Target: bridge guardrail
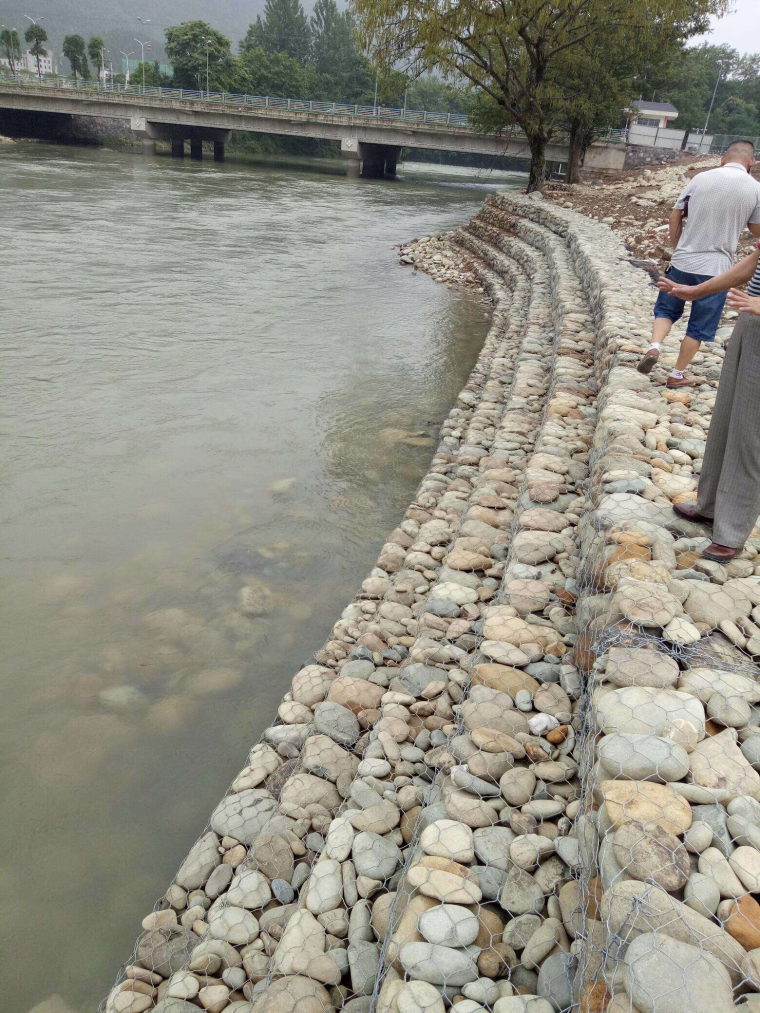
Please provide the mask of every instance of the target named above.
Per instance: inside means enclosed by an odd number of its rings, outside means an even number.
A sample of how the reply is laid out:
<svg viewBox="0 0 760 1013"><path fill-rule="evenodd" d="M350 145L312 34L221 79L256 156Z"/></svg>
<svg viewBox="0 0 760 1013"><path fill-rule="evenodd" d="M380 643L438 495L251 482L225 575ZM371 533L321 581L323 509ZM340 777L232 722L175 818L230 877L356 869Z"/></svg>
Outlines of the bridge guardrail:
<svg viewBox="0 0 760 1013"><path fill-rule="evenodd" d="M285 109L293 112L349 115L390 120L407 120L411 122L472 127L469 117L465 114L436 112L379 106L266 96L132 84L109 83L58 78L40 78L23 75L0 74L0 84L11 84L39 88L63 89L102 94L139 95L187 101L206 102L247 106L253 108Z"/></svg>

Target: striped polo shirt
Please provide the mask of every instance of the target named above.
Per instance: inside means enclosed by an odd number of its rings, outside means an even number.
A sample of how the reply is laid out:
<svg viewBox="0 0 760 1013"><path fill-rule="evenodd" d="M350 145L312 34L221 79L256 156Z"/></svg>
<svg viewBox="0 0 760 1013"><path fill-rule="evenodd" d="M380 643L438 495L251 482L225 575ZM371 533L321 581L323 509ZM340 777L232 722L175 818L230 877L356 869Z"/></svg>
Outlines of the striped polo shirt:
<svg viewBox="0 0 760 1013"><path fill-rule="evenodd" d="M760 259L759 261L754 274L747 287L747 294L754 297L760 297ZM760 249L760 243L758 243L758 249Z"/></svg>

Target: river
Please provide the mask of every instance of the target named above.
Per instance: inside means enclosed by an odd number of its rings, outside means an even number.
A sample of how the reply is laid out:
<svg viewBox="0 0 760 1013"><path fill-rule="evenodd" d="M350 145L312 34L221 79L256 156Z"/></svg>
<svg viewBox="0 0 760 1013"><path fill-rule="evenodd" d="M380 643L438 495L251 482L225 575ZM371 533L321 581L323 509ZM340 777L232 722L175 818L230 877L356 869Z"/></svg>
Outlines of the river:
<svg viewBox="0 0 760 1013"><path fill-rule="evenodd" d="M398 181L350 180L338 175L243 164L179 161L105 149L60 147L25 141L0 144L3 355L4 670L0 714L0 855L2 1008L21 1013L55 993L74 1011L93 1013L139 933L141 917L149 911L276 709L294 671L319 647L410 500L433 452L437 427L466 380L488 327L484 304L472 293L456 293L399 264L392 244L460 224L479 207L488 186L523 186L523 178L501 173L473 185L471 172L409 167ZM240 610L240 588L253 583L270 613L253 618Z"/></svg>

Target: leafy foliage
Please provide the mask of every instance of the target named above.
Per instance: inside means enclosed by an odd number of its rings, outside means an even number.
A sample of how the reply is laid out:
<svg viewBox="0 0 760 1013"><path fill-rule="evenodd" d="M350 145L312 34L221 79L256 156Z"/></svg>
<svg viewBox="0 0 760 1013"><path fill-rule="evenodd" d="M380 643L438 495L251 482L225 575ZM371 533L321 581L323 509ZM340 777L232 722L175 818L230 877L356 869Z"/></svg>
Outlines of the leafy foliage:
<svg viewBox="0 0 760 1013"><path fill-rule="evenodd" d="M14 29L4 28L0 34L0 45L9 63L12 74L16 72L17 62L20 60L21 52L20 42L18 32Z"/></svg>
<svg viewBox="0 0 760 1013"><path fill-rule="evenodd" d="M104 66L104 58L105 42L102 36L91 36L87 44L87 52L92 62L96 69L96 76L100 79L102 75Z"/></svg>
<svg viewBox="0 0 760 1013"><path fill-rule="evenodd" d="M174 84L178 87L193 88L205 88L207 57L208 51L209 85L211 90L228 91L241 91L238 65L231 52L231 41L204 21L194 20L166 29L166 53L174 69Z"/></svg>
<svg viewBox="0 0 760 1013"><path fill-rule="evenodd" d="M46 32L42 26L38 24L31 24L27 29L25 33L25 39L30 45L30 51L37 59L37 68L40 79L42 75L39 61L41 57L47 56L47 51L42 44L49 38Z"/></svg>
<svg viewBox="0 0 760 1013"><path fill-rule="evenodd" d="M241 52L259 48L267 54L284 53L295 60L308 61L311 55L311 30L307 17L299 0L266 0L264 19L258 16L255 23L250 26L241 46Z"/></svg>
<svg viewBox="0 0 760 1013"><path fill-rule="evenodd" d="M65 58L69 61L75 80L80 76L85 79L89 78L89 68L87 60L87 53L85 39L80 34L70 34L64 38L62 46L62 51Z"/></svg>
<svg viewBox="0 0 760 1013"><path fill-rule="evenodd" d="M679 32L686 34L696 22L725 9L727 0L552 0L489 0L463 0L455 5L440 5L436 0L353 0L360 22L362 41L380 63L392 68L402 59L416 69L439 69L448 75L466 79L481 95L482 125L517 124L526 135L531 153L530 189L541 188L545 169L545 148L576 96L562 72L573 52L585 48L598 56L609 36L627 32L629 42L641 51L643 34L660 33L668 39Z"/></svg>

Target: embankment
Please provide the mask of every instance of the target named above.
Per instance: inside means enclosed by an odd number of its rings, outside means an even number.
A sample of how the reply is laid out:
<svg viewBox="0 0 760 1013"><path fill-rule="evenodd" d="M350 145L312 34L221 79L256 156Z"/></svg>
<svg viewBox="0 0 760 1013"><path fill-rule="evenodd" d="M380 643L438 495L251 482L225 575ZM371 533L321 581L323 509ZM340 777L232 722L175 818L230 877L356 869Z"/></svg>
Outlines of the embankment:
<svg viewBox="0 0 760 1013"><path fill-rule="evenodd" d="M291 690L154 912L146 915L136 951L103 1007L110 1013L256 1012L441 1013L452 1004L457 1013L547 1013L579 1006L584 1013L760 1010L760 786L760 699L754 657L760 647L760 586L754 541L727 567L699 558L706 532L677 520L671 504L694 494L723 353L719 346L695 362L698 387L669 392L662 382L678 338L666 345L660 370L646 379L633 368L648 336L653 287L610 228L546 201L505 194L489 200L470 224L452 236L407 247L401 255L448 281L467 275L485 288L493 302L493 323L473 374L441 429L439 447L410 507L312 663L293 675Z"/></svg>

